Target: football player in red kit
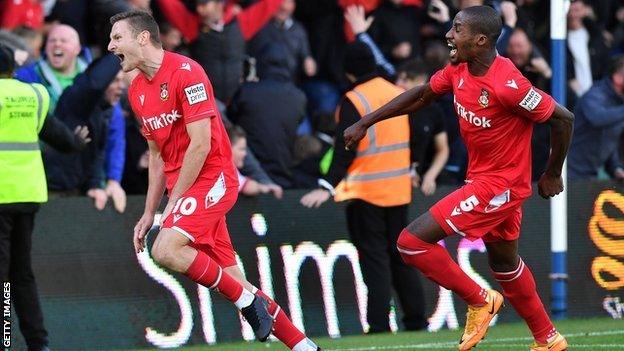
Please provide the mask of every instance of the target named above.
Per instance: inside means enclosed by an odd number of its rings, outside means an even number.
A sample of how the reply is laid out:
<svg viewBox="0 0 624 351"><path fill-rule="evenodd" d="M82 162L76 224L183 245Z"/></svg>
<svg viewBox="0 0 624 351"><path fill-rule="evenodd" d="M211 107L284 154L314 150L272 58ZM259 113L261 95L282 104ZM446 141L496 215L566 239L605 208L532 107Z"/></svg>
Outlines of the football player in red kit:
<svg viewBox="0 0 624 351"><path fill-rule="evenodd" d="M571 139L574 115L558 104L547 94L533 86L508 59L497 55L495 45L502 26L500 16L491 6L468 7L457 14L446 37L450 49L450 64L432 76L429 82L405 92L386 105L364 117L345 131L344 135L346 148L355 148L369 127L382 120L399 115L411 114L445 93L454 93L454 107L459 120L460 130L468 151L468 167L466 184L441 200L405 228L398 239L397 245L405 262L417 268L430 279L459 295L469 305L465 330L459 344L459 350L469 350L482 340L486 333L491 320L502 306L503 296L495 290L485 290L461 270L444 248L435 243L452 234L458 234L470 240L483 239L487 248L489 261L494 277L502 287L504 296L526 322L536 340L530 350L545 351L564 350L568 347L565 338L556 331L538 295L532 273L518 255L518 242L522 213L522 203L531 193L531 137L534 123L546 123L550 125L552 150L546 169L538 182L539 194L546 199L563 191L561 172Z"/></svg>
<svg viewBox="0 0 624 351"><path fill-rule="evenodd" d="M238 267L226 224L225 215L236 202L238 191L238 179L231 152L231 147L216 104L211 85L202 67L190 58L163 50L159 39L158 26L150 14L140 11L130 11L112 16L111 21L112 27L108 49L120 58L123 72L128 72L136 69L140 72L129 87L129 100L149 146L149 184L144 213L134 228L134 246L138 253L145 248L145 235L153 223L154 215L166 188L168 196L168 202L162 214L160 229L151 252L156 261L167 268L184 274L197 283L217 291L239 308L260 341L265 341L271 332L289 348L298 351L319 350L317 346L292 324L279 305L247 281Z"/></svg>

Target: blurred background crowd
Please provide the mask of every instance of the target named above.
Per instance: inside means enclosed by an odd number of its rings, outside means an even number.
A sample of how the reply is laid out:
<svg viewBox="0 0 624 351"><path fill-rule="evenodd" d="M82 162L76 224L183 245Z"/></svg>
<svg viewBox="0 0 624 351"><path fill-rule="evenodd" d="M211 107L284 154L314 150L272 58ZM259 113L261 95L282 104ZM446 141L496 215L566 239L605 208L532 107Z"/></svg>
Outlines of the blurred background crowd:
<svg viewBox="0 0 624 351"><path fill-rule="evenodd" d="M0 41L14 49L20 65L15 77L21 81L42 83L50 93L54 115L72 128L87 123L93 140L84 152L67 156L44 146L44 159L50 196L89 195L100 210L111 200L117 211L124 212L126 194L145 194L147 186L147 146L127 101L126 89L133 75L119 72L119 60L107 52L110 15L136 8L152 12L159 22L164 49L191 56L207 71L230 135L236 166L240 169L241 193L249 196L268 192L279 198L285 189L314 188L327 171L331 161L336 124L335 112L343 93L351 87L345 75L344 51L348 43L360 40L374 53L379 75L405 89L427 81L431 74L448 63L448 49L444 37L456 13L464 7L484 4L493 6L501 15L505 27L496 47L500 55L508 57L535 86L550 92L549 0L496 1L480 0L88 0L0 0ZM567 18L567 106L576 113L574 141L568 161L570 179L611 177L624 180L624 170L620 158L622 128L624 124L624 60L620 56L624 42L624 0L587 1L572 1ZM451 96L446 96L430 107L410 117L413 182L426 196L435 192L437 185L463 183L467 161ZM533 135L533 180L543 172L549 152L549 128L538 124Z"/></svg>

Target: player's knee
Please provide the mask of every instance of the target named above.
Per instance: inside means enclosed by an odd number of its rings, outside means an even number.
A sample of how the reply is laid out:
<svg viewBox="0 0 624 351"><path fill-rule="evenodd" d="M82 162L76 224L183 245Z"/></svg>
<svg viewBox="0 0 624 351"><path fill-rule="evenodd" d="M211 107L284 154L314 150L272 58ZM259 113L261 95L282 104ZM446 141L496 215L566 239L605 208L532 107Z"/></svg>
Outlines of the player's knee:
<svg viewBox="0 0 624 351"><path fill-rule="evenodd" d="M489 264L491 269L495 272L511 272L517 269L520 261L519 256L515 255L489 255Z"/></svg>
<svg viewBox="0 0 624 351"><path fill-rule="evenodd" d="M174 262L174 255L170 252L172 251L167 249L166 245L159 244L161 245L154 245L151 252L152 256L157 263L163 266L168 267L172 266Z"/></svg>
<svg viewBox="0 0 624 351"><path fill-rule="evenodd" d="M415 234L410 231L406 228L401 232L397 241L397 248L404 262L409 263L412 257L419 255L426 252L434 246L422 240Z"/></svg>

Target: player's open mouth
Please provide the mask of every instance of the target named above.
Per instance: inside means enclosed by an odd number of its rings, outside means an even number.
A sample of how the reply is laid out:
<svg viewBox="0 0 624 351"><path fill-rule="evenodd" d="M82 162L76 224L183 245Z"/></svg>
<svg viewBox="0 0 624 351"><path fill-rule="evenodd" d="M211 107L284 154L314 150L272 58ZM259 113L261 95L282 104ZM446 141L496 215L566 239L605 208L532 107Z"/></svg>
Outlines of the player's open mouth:
<svg viewBox="0 0 624 351"><path fill-rule="evenodd" d="M450 49L450 51L449 55L451 58L456 56L457 52L457 46L454 44L450 42L447 42L447 45Z"/></svg>
<svg viewBox="0 0 624 351"><path fill-rule="evenodd" d="M122 54L116 54L118 53L114 54L119 58L122 63L123 63L125 56Z"/></svg>

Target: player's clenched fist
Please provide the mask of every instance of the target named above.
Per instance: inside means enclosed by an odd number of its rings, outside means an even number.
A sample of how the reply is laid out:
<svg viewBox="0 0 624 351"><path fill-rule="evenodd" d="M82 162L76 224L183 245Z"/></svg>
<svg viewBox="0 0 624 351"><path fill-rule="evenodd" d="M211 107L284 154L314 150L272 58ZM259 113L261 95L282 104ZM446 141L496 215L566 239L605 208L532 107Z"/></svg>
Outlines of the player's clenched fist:
<svg viewBox="0 0 624 351"><path fill-rule="evenodd" d="M345 146L346 149L349 150L356 148L359 142L366 134L367 129L358 121L346 129L345 130L343 136L344 136Z"/></svg>
<svg viewBox="0 0 624 351"><path fill-rule="evenodd" d="M151 227L154 220L154 216L149 214L144 214L137 223L134 228L134 232L133 241L136 254L137 253L142 252L145 247L145 238L146 234Z"/></svg>
<svg viewBox="0 0 624 351"><path fill-rule="evenodd" d="M550 175L546 173L543 173L539 180L538 185L538 191L540 196L547 199L556 195L563 191L563 180L561 176L556 176Z"/></svg>

